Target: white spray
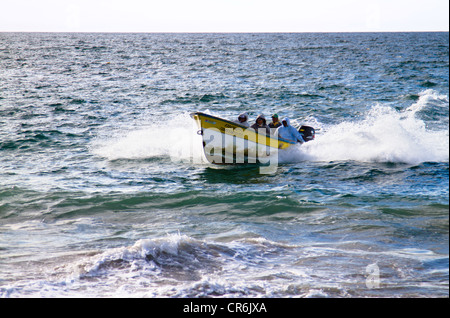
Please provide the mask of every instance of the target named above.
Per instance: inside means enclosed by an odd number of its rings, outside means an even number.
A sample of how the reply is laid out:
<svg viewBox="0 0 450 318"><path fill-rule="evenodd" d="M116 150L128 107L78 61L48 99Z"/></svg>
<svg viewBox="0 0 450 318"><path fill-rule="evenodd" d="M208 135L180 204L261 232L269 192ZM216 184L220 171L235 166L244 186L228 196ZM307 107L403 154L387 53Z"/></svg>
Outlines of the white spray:
<svg viewBox="0 0 450 318"><path fill-rule="evenodd" d="M352 160L366 162L398 162L415 164L423 162L449 162L449 137L448 124L437 129L428 128L423 120L419 119L418 113L429 107L432 102L448 109L448 96L436 95L431 89L420 94L418 101L403 111L397 111L391 107L378 104L374 106L362 120L343 121L339 124L330 126L324 126L316 137L315 142L310 142L302 146L301 150L305 159L317 161L327 161Z"/></svg>

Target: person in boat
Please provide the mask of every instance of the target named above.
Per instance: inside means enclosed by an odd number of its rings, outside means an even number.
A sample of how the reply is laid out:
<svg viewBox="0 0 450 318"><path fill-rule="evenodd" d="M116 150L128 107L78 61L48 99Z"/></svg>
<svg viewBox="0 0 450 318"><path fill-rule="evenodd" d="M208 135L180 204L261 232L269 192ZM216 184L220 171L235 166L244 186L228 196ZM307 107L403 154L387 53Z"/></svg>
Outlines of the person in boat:
<svg viewBox="0 0 450 318"><path fill-rule="evenodd" d="M245 111L244 113L241 113L238 117L238 119L234 122L249 128L247 127L251 127L250 126L248 122L248 115Z"/></svg>
<svg viewBox="0 0 450 318"><path fill-rule="evenodd" d="M270 133L270 129L268 125L266 124L266 120L264 116L264 115L260 114L256 119L255 125L254 123L251 127L252 128L256 130L256 131L260 133L264 133L267 135L271 134Z"/></svg>
<svg viewBox="0 0 450 318"><path fill-rule="evenodd" d="M277 128L281 126L282 125L280 121L279 120L278 113L277 115L276 113L272 115L272 122L268 125L270 129L272 135L273 134L274 134Z"/></svg>
<svg viewBox="0 0 450 318"><path fill-rule="evenodd" d="M288 140L296 142L298 141L302 144L305 142L301 134L294 127L290 125L290 119L286 117L280 122L282 122L282 126L278 127L275 133L275 136Z"/></svg>
<svg viewBox="0 0 450 318"><path fill-rule="evenodd" d="M269 128L277 128L281 126L282 125L280 121L279 120L278 113L277 115L276 113L272 115L272 121L273 122L269 123Z"/></svg>

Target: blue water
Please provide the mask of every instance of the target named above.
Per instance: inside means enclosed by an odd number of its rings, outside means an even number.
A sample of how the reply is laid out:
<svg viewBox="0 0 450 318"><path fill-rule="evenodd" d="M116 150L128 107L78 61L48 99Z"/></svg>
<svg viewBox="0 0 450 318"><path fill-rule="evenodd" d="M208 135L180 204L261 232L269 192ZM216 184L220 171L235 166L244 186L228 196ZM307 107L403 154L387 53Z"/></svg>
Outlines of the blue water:
<svg viewBox="0 0 450 318"><path fill-rule="evenodd" d="M0 297L448 297L449 121L449 33L223 34L118 34L0 33ZM204 160L196 125L188 115L195 110L233 120L241 111L248 111L252 122L258 114L288 116L294 125L307 124L316 127L316 140L281 152L276 173L262 174L257 166L213 166Z"/></svg>

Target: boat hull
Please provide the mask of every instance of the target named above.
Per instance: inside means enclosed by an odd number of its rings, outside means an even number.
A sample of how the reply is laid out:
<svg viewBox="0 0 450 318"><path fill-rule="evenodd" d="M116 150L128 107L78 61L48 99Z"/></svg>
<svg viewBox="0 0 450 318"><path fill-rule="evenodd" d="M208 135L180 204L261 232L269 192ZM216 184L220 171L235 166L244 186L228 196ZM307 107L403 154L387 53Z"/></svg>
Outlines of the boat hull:
<svg viewBox="0 0 450 318"><path fill-rule="evenodd" d="M268 136L264 133L265 129L259 133L253 129L241 125L215 116L199 112L191 113L191 116L196 122L200 130L197 132L202 135L203 148L206 159L211 163L216 164L270 164L278 160L278 150L287 148L291 146L295 143L272 136Z"/></svg>

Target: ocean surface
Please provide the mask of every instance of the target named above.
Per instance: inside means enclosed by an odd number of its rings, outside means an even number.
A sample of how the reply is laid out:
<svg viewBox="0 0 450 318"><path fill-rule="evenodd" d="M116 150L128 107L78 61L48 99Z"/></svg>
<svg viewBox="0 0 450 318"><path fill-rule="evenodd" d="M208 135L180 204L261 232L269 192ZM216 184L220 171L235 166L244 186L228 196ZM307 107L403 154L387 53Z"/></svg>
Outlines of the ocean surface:
<svg viewBox="0 0 450 318"><path fill-rule="evenodd" d="M0 297L305 297L449 297L449 33L170 34L0 33ZM214 166L204 160L197 128L189 113L200 111L232 120L246 110L252 123L258 114L288 116L295 127L305 123L316 128L316 140L282 151L276 173L262 174L258 166Z"/></svg>

